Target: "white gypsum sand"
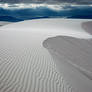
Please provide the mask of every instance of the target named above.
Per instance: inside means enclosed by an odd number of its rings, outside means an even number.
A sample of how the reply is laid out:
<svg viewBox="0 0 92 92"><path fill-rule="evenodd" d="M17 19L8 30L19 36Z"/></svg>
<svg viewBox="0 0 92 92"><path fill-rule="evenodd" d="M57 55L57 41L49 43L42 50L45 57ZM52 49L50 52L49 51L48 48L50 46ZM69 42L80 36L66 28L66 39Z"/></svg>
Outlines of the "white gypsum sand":
<svg viewBox="0 0 92 92"><path fill-rule="evenodd" d="M44 47L48 49L48 50L51 54L54 59L55 64L56 62L57 67L63 76L72 86L76 91L81 92L91 92L92 88L92 40L87 40L70 37L65 36L61 37L63 36L58 36L56 37L50 38L44 41Z"/></svg>
<svg viewBox="0 0 92 92"><path fill-rule="evenodd" d="M12 23L12 22L0 21L0 26L2 26Z"/></svg>
<svg viewBox="0 0 92 92"><path fill-rule="evenodd" d="M92 35L92 22L91 21L87 21L87 22L82 23L82 26L84 30Z"/></svg>
<svg viewBox="0 0 92 92"><path fill-rule="evenodd" d="M7 25L2 27L0 27L0 92L91 92L92 90L92 85L91 74L92 70L91 66L92 64L90 61L92 55L91 46L92 45L91 41L92 35L88 33L83 29L81 25L85 22L89 21L91 20L85 20L65 19L61 19L57 18L59 19L44 19L25 21L21 22ZM86 59L81 60L84 56ZM74 61L78 58L79 61ZM87 65L86 60L88 60L88 64ZM76 59L76 55L78 55L77 57ZM58 53L58 55L55 54Z"/></svg>

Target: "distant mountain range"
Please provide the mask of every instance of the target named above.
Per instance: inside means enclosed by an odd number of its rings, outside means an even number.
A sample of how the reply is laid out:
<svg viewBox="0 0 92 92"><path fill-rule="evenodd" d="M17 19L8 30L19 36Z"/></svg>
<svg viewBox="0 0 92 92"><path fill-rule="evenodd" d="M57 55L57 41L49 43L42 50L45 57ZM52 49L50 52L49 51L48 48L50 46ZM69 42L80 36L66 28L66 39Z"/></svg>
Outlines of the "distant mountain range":
<svg viewBox="0 0 92 92"><path fill-rule="evenodd" d="M4 21L13 22L23 21L24 20L20 19L10 16L0 16L0 21Z"/></svg>
<svg viewBox="0 0 92 92"><path fill-rule="evenodd" d="M36 19L55 18L64 18L68 19L66 18L75 19L92 19L92 6L86 5L81 6L83 5L76 5L74 6L70 5L66 5L64 6L58 10L56 7L56 10L54 6L54 9L50 7L46 6L41 6L34 8L35 7L25 8L16 8L10 9L9 7L7 8L3 7L5 8L1 7L0 10L0 21L16 22L20 21L29 20Z"/></svg>
<svg viewBox="0 0 92 92"><path fill-rule="evenodd" d="M1 3L70 3L83 4L92 4L92 0L0 0Z"/></svg>

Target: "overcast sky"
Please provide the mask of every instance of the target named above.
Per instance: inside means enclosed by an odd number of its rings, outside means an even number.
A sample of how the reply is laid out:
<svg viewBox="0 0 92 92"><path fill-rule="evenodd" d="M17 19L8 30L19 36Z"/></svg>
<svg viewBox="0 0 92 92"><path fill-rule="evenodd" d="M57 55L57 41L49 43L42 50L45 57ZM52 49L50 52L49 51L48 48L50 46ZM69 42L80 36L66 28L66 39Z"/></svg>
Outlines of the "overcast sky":
<svg viewBox="0 0 92 92"><path fill-rule="evenodd" d="M44 3L63 3L63 2L67 3L71 3L84 4L92 4L92 0L0 0L0 2L9 3L27 3L31 2L36 3L41 3L39 2Z"/></svg>

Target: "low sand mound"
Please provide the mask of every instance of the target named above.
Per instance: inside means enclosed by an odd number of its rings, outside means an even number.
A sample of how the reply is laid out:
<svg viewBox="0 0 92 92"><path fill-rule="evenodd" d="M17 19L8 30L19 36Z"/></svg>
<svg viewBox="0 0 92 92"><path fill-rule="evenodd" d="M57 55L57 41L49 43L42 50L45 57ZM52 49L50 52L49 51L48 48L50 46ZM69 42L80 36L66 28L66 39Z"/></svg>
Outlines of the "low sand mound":
<svg viewBox="0 0 92 92"><path fill-rule="evenodd" d="M79 92L91 92L92 88L92 40L90 39L91 40L84 39L80 39L72 37L62 36L64 37L60 36L55 37L49 38L43 42L43 46L49 51L54 59L55 64L56 62L57 67L65 79L67 79L69 83L71 83L74 88Z"/></svg>
<svg viewBox="0 0 92 92"><path fill-rule="evenodd" d="M82 26L86 32L90 33L92 36L92 21L90 21L82 23Z"/></svg>
<svg viewBox="0 0 92 92"><path fill-rule="evenodd" d="M11 23L13 22L8 22L0 21L0 26L3 26Z"/></svg>

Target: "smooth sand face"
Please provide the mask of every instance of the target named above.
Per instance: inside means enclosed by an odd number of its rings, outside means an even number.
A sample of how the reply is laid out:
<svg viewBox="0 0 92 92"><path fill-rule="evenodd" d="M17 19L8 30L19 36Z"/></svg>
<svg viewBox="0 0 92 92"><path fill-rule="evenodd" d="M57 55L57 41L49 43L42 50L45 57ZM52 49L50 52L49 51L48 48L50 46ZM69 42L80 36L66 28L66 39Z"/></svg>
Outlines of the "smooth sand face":
<svg viewBox="0 0 92 92"><path fill-rule="evenodd" d="M86 20L78 20L52 19L44 19L42 20L38 19L40 20L25 21L17 23L6 25L2 27L0 27L0 92L91 92L92 90L91 71L92 73L92 64L90 60L92 55L92 48L91 50L92 40L91 42L92 35L91 35L84 31L84 30L81 26L82 23L88 21ZM58 38L59 34L61 36L63 36Z"/></svg>
<svg viewBox="0 0 92 92"><path fill-rule="evenodd" d="M92 21L90 21L82 23L82 26L84 30L92 35Z"/></svg>
<svg viewBox="0 0 92 92"><path fill-rule="evenodd" d="M70 84L71 82L72 87L75 89L77 90L75 91L82 92L91 92L92 88L92 40L78 39L78 38L63 36L59 36L55 37L49 38L43 42L43 46L50 52L53 58L55 63L56 63L57 67L59 70L61 74Z"/></svg>

